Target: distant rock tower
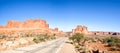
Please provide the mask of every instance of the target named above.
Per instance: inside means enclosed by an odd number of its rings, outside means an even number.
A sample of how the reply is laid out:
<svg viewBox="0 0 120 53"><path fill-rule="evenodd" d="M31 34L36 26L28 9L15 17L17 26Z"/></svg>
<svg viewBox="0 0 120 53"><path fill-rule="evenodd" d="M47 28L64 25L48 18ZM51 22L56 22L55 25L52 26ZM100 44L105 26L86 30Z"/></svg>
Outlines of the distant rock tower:
<svg viewBox="0 0 120 53"><path fill-rule="evenodd" d="M72 34L79 33L86 34L84 35L88 34L88 30L86 26L83 26L79 25L74 29L72 29Z"/></svg>

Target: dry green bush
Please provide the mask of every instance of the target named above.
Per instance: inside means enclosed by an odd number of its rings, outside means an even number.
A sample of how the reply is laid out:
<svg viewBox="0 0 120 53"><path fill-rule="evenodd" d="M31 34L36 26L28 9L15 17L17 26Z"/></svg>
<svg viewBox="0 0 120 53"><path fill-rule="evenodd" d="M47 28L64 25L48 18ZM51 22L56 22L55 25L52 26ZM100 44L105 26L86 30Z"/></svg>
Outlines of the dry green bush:
<svg viewBox="0 0 120 53"><path fill-rule="evenodd" d="M36 37L32 40L36 43L43 42L49 40L56 39L55 35L51 35L43 34L38 34L34 36Z"/></svg>

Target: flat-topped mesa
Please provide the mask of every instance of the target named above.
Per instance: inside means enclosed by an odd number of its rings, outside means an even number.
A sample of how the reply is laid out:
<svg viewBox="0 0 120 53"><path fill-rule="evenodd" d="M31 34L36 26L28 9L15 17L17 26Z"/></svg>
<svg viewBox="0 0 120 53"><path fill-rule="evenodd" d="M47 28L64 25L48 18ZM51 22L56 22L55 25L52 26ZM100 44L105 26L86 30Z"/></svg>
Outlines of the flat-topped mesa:
<svg viewBox="0 0 120 53"><path fill-rule="evenodd" d="M45 20L35 19L37 20L26 20L24 23L23 27L30 28L49 28L49 26L46 22Z"/></svg>
<svg viewBox="0 0 120 53"><path fill-rule="evenodd" d="M88 34L88 30L86 26L83 26L79 25L74 29L72 30L72 34L79 33L86 34L84 35Z"/></svg>
<svg viewBox="0 0 120 53"><path fill-rule="evenodd" d="M35 20L27 20L24 22L18 22L13 20L9 21L8 22L6 26L6 28L49 28L49 25L45 23L47 22L44 20L37 19Z"/></svg>
<svg viewBox="0 0 120 53"><path fill-rule="evenodd" d="M57 30L59 29L58 28L52 29L49 28L49 24L47 24L45 20L42 20L38 19L34 20L30 19L32 20L27 20L23 22L13 21L15 20L7 21L9 22L5 25L7 26L0 26L0 32L3 32L8 34L14 32L22 32L29 33L33 33L46 34L44 33L51 34L55 34L53 33L58 34L61 32Z"/></svg>

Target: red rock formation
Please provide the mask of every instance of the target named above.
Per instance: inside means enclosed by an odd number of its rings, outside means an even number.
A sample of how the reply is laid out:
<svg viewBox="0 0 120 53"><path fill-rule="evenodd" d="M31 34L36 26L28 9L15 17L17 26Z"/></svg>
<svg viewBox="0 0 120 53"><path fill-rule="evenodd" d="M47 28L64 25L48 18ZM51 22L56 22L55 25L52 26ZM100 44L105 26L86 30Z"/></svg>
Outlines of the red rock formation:
<svg viewBox="0 0 120 53"><path fill-rule="evenodd" d="M87 27L79 25L74 29L72 30L72 34L79 33L88 34L88 32Z"/></svg>
<svg viewBox="0 0 120 53"><path fill-rule="evenodd" d="M74 29L72 29L72 34L78 33L82 33L86 35L120 35L120 33L118 32L109 32L97 31L88 31L87 27L79 25Z"/></svg>
<svg viewBox="0 0 120 53"><path fill-rule="evenodd" d="M109 32L97 31L91 31L90 30L89 35L120 35L120 33L118 32Z"/></svg>
<svg viewBox="0 0 120 53"><path fill-rule="evenodd" d="M59 33L58 28L54 28L56 29L51 29L51 33L54 34L59 34L60 32Z"/></svg>
<svg viewBox="0 0 120 53"><path fill-rule="evenodd" d="M6 34L10 34L15 32L19 32L32 33L37 33L41 34L39 33L43 34L47 33L48 34L58 34L61 32L57 30L59 29L58 28L52 29L49 28L49 24L47 24L45 20L35 19L37 20L26 20L25 22L21 22L15 21L14 20L8 21L7 25L5 26L0 26L0 32L4 32Z"/></svg>
<svg viewBox="0 0 120 53"><path fill-rule="evenodd" d="M0 28L4 28L4 26L0 26Z"/></svg>

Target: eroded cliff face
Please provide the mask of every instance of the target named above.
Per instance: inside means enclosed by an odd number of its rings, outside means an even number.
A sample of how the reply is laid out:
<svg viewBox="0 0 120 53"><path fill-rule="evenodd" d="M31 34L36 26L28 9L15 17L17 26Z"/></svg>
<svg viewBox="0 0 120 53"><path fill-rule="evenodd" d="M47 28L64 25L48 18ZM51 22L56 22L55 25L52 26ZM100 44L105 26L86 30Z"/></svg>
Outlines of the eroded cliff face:
<svg viewBox="0 0 120 53"><path fill-rule="evenodd" d="M14 20L8 21L7 25L4 27L9 28L47 28L45 29L49 28L49 26L46 22L45 20L35 19L37 20L26 20L25 22L21 22L15 21Z"/></svg>
<svg viewBox="0 0 120 53"><path fill-rule="evenodd" d="M58 28L53 29L49 28L49 24L47 24L45 20L35 19L36 20L29 19L31 20L27 20L23 22L20 22L12 20L8 21L6 25L4 26L0 26L0 50L4 50L16 47L20 47L19 46L28 44L28 45L34 42L33 40L37 37L39 36L36 36L42 34L45 35L43 34L51 35L52 38L54 34L55 35L57 35L54 37L58 38L56 37L65 36L66 34L66 33L62 31L61 30L60 32Z"/></svg>
<svg viewBox="0 0 120 53"><path fill-rule="evenodd" d="M31 20L27 20L23 22L19 22L14 20L11 20L7 22L6 26L0 26L0 35L2 33L3 35L3 33L7 35L9 35L17 32L18 33L22 33L22 32L26 33L35 34L48 34L52 35L50 34L62 35L66 35L66 33L62 31L58 31L60 30L58 28L54 28L54 29L49 28L49 24L47 24L45 20L35 19L36 20L29 19ZM72 30L72 34L78 33L82 33L86 35L120 35L120 33L116 32L110 32L96 31L92 31L92 32L87 30L89 29L85 26L78 25L75 29Z"/></svg>
<svg viewBox="0 0 120 53"><path fill-rule="evenodd" d="M86 34L84 35L88 34L88 30L86 26L83 26L79 25L74 29L72 30L72 34L79 33Z"/></svg>
<svg viewBox="0 0 120 53"><path fill-rule="evenodd" d="M72 29L72 34L79 33L81 33L87 35L120 35L120 33L118 32L110 32L98 31L88 31L88 28L85 26L78 25L75 29Z"/></svg>
<svg viewBox="0 0 120 53"><path fill-rule="evenodd" d="M47 24L45 20L42 20L38 19L34 20L30 19L32 20L27 20L23 22L20 22L12 20L8 21L9 22L5 25L7 26L0 26L0 32L7 34L10 34L16 32L21 32L30 33L37 34L35 33L43 34L47 34L45 33L50 34L57 34L61 33L58 29L58 28L53 29L49 28L49 24Z"/></svg>

